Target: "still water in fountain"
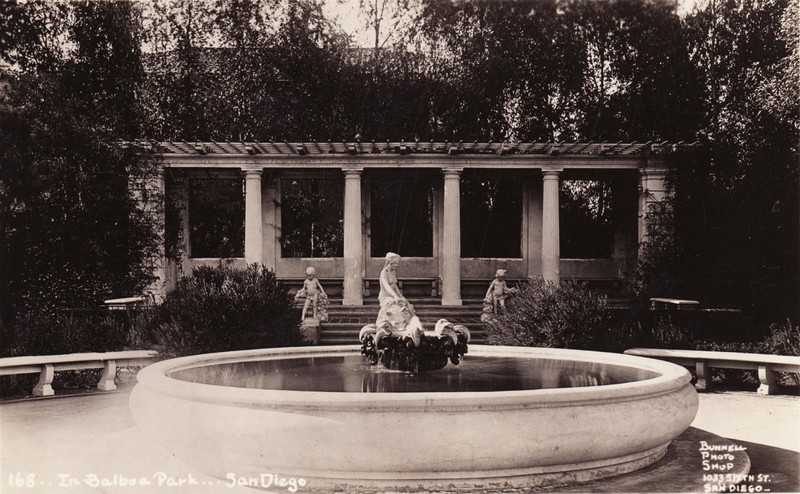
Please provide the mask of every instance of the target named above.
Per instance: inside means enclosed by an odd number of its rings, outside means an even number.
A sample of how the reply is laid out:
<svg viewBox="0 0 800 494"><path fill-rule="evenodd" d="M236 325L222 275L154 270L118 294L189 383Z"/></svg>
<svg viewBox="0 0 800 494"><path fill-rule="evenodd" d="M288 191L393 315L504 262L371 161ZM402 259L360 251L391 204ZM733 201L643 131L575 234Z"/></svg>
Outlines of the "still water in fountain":
<svg viewBox="0 0 800 494"><path fill-rule="evenodd" d="M213 385L245 388L302 391L368 393L449 392L488 392L595 386L626 383L658 377L657 373L638 368L572 360L470 356L459 366L449 366L441 370L421 373L400 372L369 366L360 355L351 355L250 361L202 366L171 372L170 377L180 380Z"/></svg>

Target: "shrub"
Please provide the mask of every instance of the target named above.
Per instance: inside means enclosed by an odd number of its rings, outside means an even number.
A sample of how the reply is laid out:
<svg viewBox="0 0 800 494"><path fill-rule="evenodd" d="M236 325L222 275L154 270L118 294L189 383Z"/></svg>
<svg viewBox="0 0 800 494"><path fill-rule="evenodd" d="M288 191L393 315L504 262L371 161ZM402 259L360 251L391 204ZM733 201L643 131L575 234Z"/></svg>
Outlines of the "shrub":
<svg viewBox="0 0 800 494"><path fill-rule="evenodd" d="M691 349L695 347L696 343L692 336L692 331L678 321L674 320L671 314L666 314L654 319L650 328L643 328L643 330L638 336L637 346L642 346L664 348L670 348Z"/></svg>
<svg viewBox="0 0 800 494"><path fill-rule="evenodd" d="M293 298L277 279L273 271L257 264L252 264L243 269L236 269L229 266L210 267L206 266L195 269L191 276L183 278L176 289L157 310L145 340L164 356L177 356L211 352L268 347L298 345L304 343L299 328L300 314L293 306Z"/></svg>
<svg viewBox="0 0 800 494"><path fill-rule="evenodd" d="M782 323L777 323L770 325L770 333L764 343L764 351L770 353L782 355L800 356L800 326L794 324L788 319Z"/></svg>
<svg viewBox="0 0 800 494"><path fill-rule="evenodd" d="M770 334L764 342L763 346L765 352L783 355L800 356L800 326L794 324L788 319L782 323L778 323L770 325ZM779 373L779 382L782 384L790 384L796 386L800 386L800 373Z"/></svg>
<svg viewBox="0 0 800 494"><path fill-rule="evenodd" d="M36 355L48 355L87 352L100 352L121 350L129 347L129 330L130 322L128 314L122 311L109 311L105 309L88 309L84 310L63 310L48 312L35 312L20 316L15 321L10 331L10 344L5 353L9 356Z"/></svg>
<svg viewBox="0 0 800 494"><path fill-rule="evenodd" d="M589 290L585 284L570 282L556 283L537 278L521 285L518 292L507 300L507 310L489 318L487 322L489 343L495 344L586 349L597 349L605 347L611 339L610 313L607 307L606 298Z"/></svg>

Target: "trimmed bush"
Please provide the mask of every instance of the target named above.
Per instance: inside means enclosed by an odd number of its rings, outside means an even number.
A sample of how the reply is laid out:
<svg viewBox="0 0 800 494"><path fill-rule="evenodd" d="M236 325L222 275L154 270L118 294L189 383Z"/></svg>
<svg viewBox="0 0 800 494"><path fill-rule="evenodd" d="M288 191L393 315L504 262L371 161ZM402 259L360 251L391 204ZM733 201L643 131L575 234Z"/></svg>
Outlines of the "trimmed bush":
<svg viewBox="0 0 800 494"><path fill-rule="evenodd" d="M558 284L537 278L520 286L519 292L507 298L507 310L487 319L488 339L491 344L567 348L602 351L621 352L629 348L640 346L668 348L693 348L695 344L690 331L674 320L670 314L658 314L656 318L650 311L642 312L627 310L616 310L608 307L606 297L591 290L584 283L564 282Z"/></svg>
<svg viewBox="0 0 800 494"><path fill-rule="evenodd" d="M273 271L257 264L252 264L243 269L236 269L229 266L210 267L206 266L195 269L191 276L181 279L177 288L156 311L155 317L144 340L165 357L256 348L301 345L304 341L299 329L300 313L293 305L293 298L285 287L280 284Z"/></svg>
<svg viewBox="0 0 800 494"><path fill-rule="evenodd" d="M610 322L611 319L605 297L597 294L588 289L585 284L569 282L555 283L536 278L521 285L518 292L506 300L507 309L494 316L489 317L487 322L489 342L493 344L584 349L595 349L604 348L612 338Z"/></svg>

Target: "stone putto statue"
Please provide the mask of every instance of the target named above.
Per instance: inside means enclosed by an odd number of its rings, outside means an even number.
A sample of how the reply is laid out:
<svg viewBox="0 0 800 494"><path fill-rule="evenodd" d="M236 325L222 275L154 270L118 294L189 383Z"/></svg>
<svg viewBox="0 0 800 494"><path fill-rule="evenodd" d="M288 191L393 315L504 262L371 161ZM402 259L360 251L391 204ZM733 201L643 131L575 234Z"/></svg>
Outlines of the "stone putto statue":
<svg viewBox="0 0 800 494"><path fill-rule="evenodd" d="M498 310L505 310L505 303L507 296L516 292L516 288L508 288L505 278L507 270L503 269L498 269L495 274L495 278L491 283L485 295L482 320L488 314L498 314Z"/></svg>
<svg viewBox="0 0 800 494"><path fill-rule="evenodd" d="M316 271L314 267L308 267L306 270L306 278L302 289L298 291L295 297L296 299L305 298L305 302L302 312L301 320L305 320L309 306L312 308L312 317L321 321L327 320L327 296L319 281L316 277Z"/></svg>

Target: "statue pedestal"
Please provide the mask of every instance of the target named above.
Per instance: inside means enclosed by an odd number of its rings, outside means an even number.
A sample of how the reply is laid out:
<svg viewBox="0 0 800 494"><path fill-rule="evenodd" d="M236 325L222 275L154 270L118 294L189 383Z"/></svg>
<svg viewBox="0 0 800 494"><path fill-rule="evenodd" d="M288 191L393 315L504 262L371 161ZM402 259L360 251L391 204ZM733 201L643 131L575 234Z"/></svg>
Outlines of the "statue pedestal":
<svg viewBox="0 0 800 494"><path fill-rule="evenodd" d="M302 321L301 326L301 332L307 341L316 346L319 342L320 336L320 321L315 318L307 318Z"/></svg>

